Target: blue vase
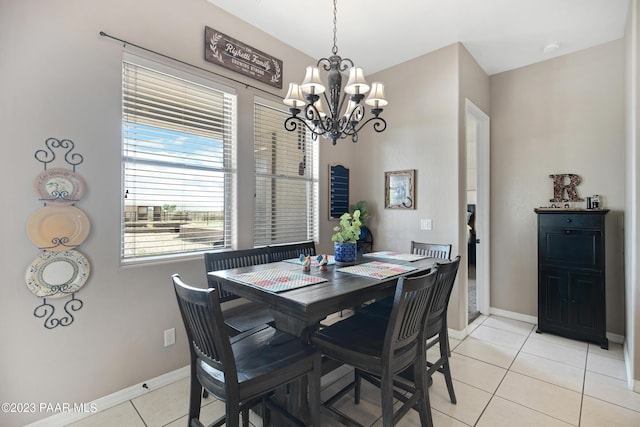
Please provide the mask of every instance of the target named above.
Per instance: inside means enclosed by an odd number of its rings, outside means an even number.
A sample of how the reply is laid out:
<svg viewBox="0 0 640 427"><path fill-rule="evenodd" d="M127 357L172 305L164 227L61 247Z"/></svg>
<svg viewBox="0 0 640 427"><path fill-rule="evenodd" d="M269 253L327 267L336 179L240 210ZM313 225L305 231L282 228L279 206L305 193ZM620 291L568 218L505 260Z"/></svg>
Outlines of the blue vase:
<svg viewBox="0 0 640 427"><path fill-rule="evenodd" d="M348 242L334 242L334 256L336 264L354 264L356 260L357 250L357 244Z"/></svg>

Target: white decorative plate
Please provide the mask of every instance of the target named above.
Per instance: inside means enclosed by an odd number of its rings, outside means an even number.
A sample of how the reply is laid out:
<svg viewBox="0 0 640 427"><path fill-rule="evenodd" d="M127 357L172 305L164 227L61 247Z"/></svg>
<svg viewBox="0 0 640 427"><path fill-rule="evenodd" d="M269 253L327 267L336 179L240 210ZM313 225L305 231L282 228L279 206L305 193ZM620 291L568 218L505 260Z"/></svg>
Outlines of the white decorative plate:
<svg viewBox="0 0 640 427"><path fill-rule="evenodd" d="M73 206L45 206L37 210L28 220L26 230L28 236L34 245L41 249L57 252L65 251L71 249L84 242L90 231L90 223L88 218L82 210Z"/></svg>
<svg viewBox="0 0 640 427"><path fill-rule="evenodd" d="M73 204L83 196L85 188L83 179L77 174L70 170L62 168L53 168L41 172L36 178L34 184L34 189L40 200L50 205L64 206Z"/></svg>
<svg viewBox="0 0 640 427"><path fill-rule="evenodd" d="M54 252L45 251L33 260L26 272L25 278L28 289L35 295L39 297L54 298L60 298L72 293L77 292L85 283L89 276L90 268L88 261L79 251L71 250L72 251Z"/></svg>

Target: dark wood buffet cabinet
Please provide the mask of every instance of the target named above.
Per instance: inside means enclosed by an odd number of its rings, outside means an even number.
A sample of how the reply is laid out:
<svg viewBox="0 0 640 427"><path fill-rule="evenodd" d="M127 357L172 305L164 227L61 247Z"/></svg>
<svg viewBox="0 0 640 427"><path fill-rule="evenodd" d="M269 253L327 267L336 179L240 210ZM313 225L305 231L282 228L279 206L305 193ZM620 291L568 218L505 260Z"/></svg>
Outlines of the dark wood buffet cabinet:
<svg viewBox="0 0 640 427"><path fill-rule="evenodd" d="M609 210L603 209L576 209L540 208L534 210L537 214L538 232L538 327L536 333L549 332L571 338L597 343L604 349L608 349L608 341L606 335L605 288L605 216Z"/></svg>

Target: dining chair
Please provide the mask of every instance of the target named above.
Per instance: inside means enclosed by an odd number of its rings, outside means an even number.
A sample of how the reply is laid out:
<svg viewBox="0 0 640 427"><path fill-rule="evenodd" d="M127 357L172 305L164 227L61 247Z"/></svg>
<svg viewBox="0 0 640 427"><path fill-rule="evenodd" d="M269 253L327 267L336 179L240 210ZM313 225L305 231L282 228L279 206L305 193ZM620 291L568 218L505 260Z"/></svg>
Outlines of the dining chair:
<svg viewBox="0 0 640 427"><path fill-rule="evenodd" d="M411 253L414 254L423 255L434 258L450 259L452 246L451 244L440 244L426 243L411 241Z"/></svg>
<svg viewBox="0 0 640 427"><path fill-rule="evenodd" d="M346 415L331 406L350 390L355 389L356 403L359 404L360 386L360 378L370 379L367 374L380 378L380 384L383 427L393 426L413 407L417 408L422 426L432 426L432 421L425 375L426 371L425 358L424 322L437 272L433 269L430 273L399 278L390 315L387 319L380 317L356 314L341 321L312 333L309 341L327 357L355 368L355 378L352 382L322 404L322 408L345 424L352 425L357 423ZM394 413L394 376L413 365L414 386L409 396L402 395L403 405Z"/></svg>
<svg viewBox="0 0 640 427"><path fill-rule="evenodd" d="M249 423L249 408L261 403L263 412L263 424L268 427L270 420L270 409L275 409L289 419L294 417L268 399L275 390L302 378L307 378L308 390L309 422L304 425L320 426L320 394L321 354L298 338L281 332L270 326L264 325L231 338L222 315L218 294L215 289L203 289L191 287L183 282L178 274L173 274L172 279L177 300L189 342L191 375L190 388L189 427L204 426L199 420L202 388L225 402L226 414L212 423L210 427L224 424L228 427L239 426L239 418L242 414L242 426L247 427Z"/></svg>
<svg viewBox="0 0 640 427"><path fill-rule="evenodd" d="M427 360L427 378L430 385L432 382L432 375L437 371L444 375L450 399L453 404L457 403L453 385L449 360L451 353L449 343L447 319L447 312L450 298L460 264L459 254L453 261L445 262L436 264L437 274L435 280L434 290L431 295L430 308L426 318L425 337L427 351L438 343L439 347L439 358L435 361L431 362ZM388 299L383 299L360 308L359 313L373 317L380 317L387 319L392 314ZM412 381L412 374L409 370L402 373L402 377Z"/></svg>
<svg viewBox="0 0 640 427"><path fill-rule="evenodd" d="M259 264L265 264L270 261L268 247L218 252L207 252L204 255L205 267L206 272L251 266ZM224 310L225 323L230 327L232 336L249 330L266 323L271 323L275 321L270 310L264 305L252 302L246 302L241 305ZM209 287L217 290L220 302L222 303L234 300L240 297L230 292L226 291L214 277L207 274L207 280Z"/></svg>
<svg viewBox="0 0 640 427"><path fill-rule="evenodd" d="M270 262L279 262L287 259L298 258L302 255L308 255L315 256L316 254L315 242L312 240L303 242L277 245L269 245L268 247Z"/></svg>

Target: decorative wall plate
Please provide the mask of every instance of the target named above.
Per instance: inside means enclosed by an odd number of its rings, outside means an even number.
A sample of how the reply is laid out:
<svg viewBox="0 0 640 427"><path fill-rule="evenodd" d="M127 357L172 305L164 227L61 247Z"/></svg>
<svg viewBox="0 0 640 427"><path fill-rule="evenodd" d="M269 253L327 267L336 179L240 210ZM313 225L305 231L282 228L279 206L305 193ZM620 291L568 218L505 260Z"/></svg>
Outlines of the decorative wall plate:
<svg viewBox="0 0 640 427"><path fill-rule="evenodd" d="M41 249L57 252L69 250L84 242L90 231L90 223L88 218L82 210L73 206L45 206L37 210L28 220L26 230L28 236L34 245Z"/></svg>
<svg viewBox="0 0 640 427"><path fill-rule="evenodd" d="M72 293L77 292L85 283L89 276L90 268L88 261L79 251L71 250L72 251L54 252L45 251L33 260L27 269L25 278L28 289L35 295L39 297L54 298L60 298Z"/></svg>
<svg viewBox="0 0 640 427"><path fill-rule="evenodd" d="M62 168L54 168L42 171L36 178L34 184L34 189L40 200L50 205L64 206L73 204L83 196L85 188L83 179L77 174L70 170Z"/></svg>

